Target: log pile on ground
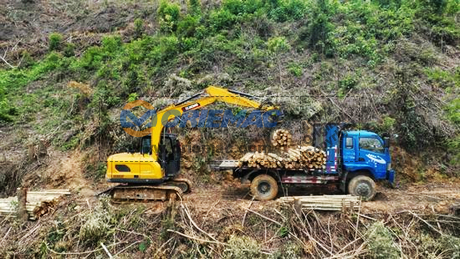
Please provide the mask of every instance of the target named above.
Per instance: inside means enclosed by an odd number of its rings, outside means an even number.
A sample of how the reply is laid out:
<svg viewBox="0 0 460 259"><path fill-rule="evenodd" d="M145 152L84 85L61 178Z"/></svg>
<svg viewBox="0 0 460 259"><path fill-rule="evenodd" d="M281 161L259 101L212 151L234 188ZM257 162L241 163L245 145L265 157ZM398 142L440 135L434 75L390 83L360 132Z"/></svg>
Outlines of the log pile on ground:
<svg viewBox="0 0 460 259"><path fill-rule="evenodd" d="M323 151L311 146L307 146L287 147L291 144L292 137L288 130L278 129L273 134L271 141L273 145L280 148L276 153L254 152L246 153L239 161L238 166L241 167L246 166L256 168L274 168L297 169L323 169L326 162L326 153Z"/></svg>
<svg viewBox="0 0 460 259"><path fill-rule="evenodd" d="M298 196L282 197L277 200L283 206L290 206L294 205L297 210L312 210L335 211L353 211L358 210L361 205L361 200L359 196L345 195L324 195L320 196Z"/></svg>
<svg viewBox="0 0 460 259"><path fill-rule="evenodd" d="M53 189L51 190L37 191L33 191L27 192L26 203L26 209L29 216L29 220L35 220L51 211L55 206L58 202L59 198L65 195L70 195L69 189ZM11 197L0 199L0 215L16 217L18 207L18 199L15 195L15 197Z"/></svg>

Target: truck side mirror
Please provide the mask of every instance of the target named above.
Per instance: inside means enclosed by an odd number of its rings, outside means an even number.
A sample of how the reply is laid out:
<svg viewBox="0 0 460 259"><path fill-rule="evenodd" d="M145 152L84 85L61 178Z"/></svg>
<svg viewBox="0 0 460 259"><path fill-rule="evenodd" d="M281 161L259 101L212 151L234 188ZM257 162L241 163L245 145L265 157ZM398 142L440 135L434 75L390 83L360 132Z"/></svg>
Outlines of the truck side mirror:
<svg viewBox="0 0 460 259"><path fill-rule="evenodd" d="M390 146L390 138L388 137L384 137L383 141L384 139L384 148L389 148Z"/></svg>

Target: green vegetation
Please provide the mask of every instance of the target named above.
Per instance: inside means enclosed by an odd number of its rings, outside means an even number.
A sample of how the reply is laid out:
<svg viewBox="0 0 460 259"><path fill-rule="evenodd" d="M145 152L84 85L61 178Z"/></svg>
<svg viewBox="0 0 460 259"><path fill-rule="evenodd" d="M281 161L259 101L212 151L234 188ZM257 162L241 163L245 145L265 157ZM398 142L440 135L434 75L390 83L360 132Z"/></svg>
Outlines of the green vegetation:
<svg viewBox="0 0 460 259"><path fill-rule="evenodd" d="M368 246L373 258L401 258L401 252L395 243L391 231L381 222L376 222L370 226L366 233L366 239L368 243Z"/></svg>
<svg viewBox="0 0 460 259"><path fill-rule="evenodd" d="M59 50L61 46L60 47L62 39L62 35L58 33L51 33L49 37L49 50L51 51L55 51Z"/></svg>
<svg viewBox="0 0 460 259"><path fill-rule="evenodd" d="M196 91L211 83L227 86L244 85L244 91L261 93L269 87L285 95L314 94L323 93L338 96L348 103L350 96L368 96L383 92L382 98L376 98L368 108L360 110L375 119L371 123L380 124L400 135L400 145L415 150L422 145L436 146L435 141L445 143L445 147L453 147L458 158L458 131L459 117L458 98L460 71L451 65L459 62L455 59L442 63L449 55L446 51L459 51L460 27L455 17L459 14L458 0L393 1L385 0L374 1L288 0L223 0L220 5L208 5L196 0L189 0L185 6L173 1L161 1L155 11L156 20L149 20L144 17L134 19L132 34L123 37L116 33L102 37L99 45L84 46L64 41L65 35L50 33L47 53L43 55L23 52L21 67L0 69L0 121L21 124L33 123L35 128L42 132L53 132L55 143L65 142L64 149L74 149L84 142L88 144L98 136L110 138L104 131L116 128L116 118L109 116L112 109L118 109L127 101L146 95L177 97L187 91ZM280 102L288 102L287 114L297 118L324 121L343 121L351 119L338 111L335 115L319 103L312 108L300 100L293 98ZM163 87L173 74L193 83L179 88ZM91 95L65 85L72 80L89 85ZM438 103L429 108L437 119L429 120L420 103L428 103L426 97ZM63 130L75 132L72 138L60 139ZM91 132L86 132L81 123L95 125ZM434 120L444 120L452 130L440 126ZM46 121L35 119L43 116L50 118ZM405 79L397 77L402 69ZM149 31L153 24L157 31ZM360 102L353 102L355 110ZM430 87L434 89L431 93L425 90ZM51 131L63 124L57 131Z"/></svg>
<svg viewBox="0 0 460 259"><path fill-rule="evenodd" d="M156 107L164 106L170 101L159 97L180 99L204 88L210 84L233 88L260 96L282 96L277 100L286 114L284 124L299 132L299 122L348 122L381 133L387 132L399 135L391 144L402 147L404 158L392 166L404 166L405 161L424 161L411 166L421 179L427 178L428 168L446 175L459 177L460 153L460 73L459 62L460 44L460 0L384 0L362 1L314 0L275 0L169 1L164 0L137 5L137 1L103 1L94 14L80 0L60 5L58 0L51 4L73 12L76 26L55 29L39 44L9 48L6 57L11 66L0 60L0 125L16 133L14 144L34 147L42 137L52 145L52 154L61 152L64 158L73 150L84 149L83 168L85 179L101 188L107 165L99 156L133 148L139 140L124 133L118 122L120 109L128 102L144 97ZM78 197L60 201L55 210L37 223L20 224L16 219L4 219L5 234L0 253L6 257L106 257L102 242L114 256L177 257L278 258L333 257L394 258L406 257L455 258L460 256L458 221L439 212L416 215L408 212L370 216L376 219L358 218L353 214L283 214L273 210L270 203L265 208L251 207L259 216L232 202L219 201L203 216L204 207L187 207L187 200L173 214L171 206L161 213L153 206L144 209L141 205L113 206L104 198L94 202L85 202L83 189ZM32 172L52 171L47 162L56 157L32 154L26 159L2 164L5 172L0 178L0 194L13 194L26 176L32 188L49 183L51 176L28 174ZM248 143L267 135L269 131L240 129L226 132L206 128L195 131L178 129L182 139L190 143L204 141L208 144L233 143L231 155L238 154ZM187 159L187 168L205 184L215 181L228 182L209 172L209 161L223 153L217 148L198 151ZM115 17L105 30L93 29L99 18L119 14L118 3L131 6L126 25ZM23 0L21 6L36 6L30 1ZM190 217L200 227L201 231L191 224ZM21 15L13 10L7 16ZM412 157L405 157L406 151L412 152ZM239 225L244 214L246 224ZM235 191L232 182L227 187Z"/></svg>

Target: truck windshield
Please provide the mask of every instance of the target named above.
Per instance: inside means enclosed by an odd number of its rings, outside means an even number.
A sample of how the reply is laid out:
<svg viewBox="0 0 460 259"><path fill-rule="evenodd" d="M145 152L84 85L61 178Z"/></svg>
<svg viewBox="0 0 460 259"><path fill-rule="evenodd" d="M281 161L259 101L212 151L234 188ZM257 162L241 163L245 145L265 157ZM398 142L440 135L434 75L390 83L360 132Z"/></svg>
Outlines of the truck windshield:
<svg viewBox="0 0 460 259"><path fill-rule="evenodd" d="M359 148L375 152L383 153L384 152L384 148L382 144L379 140L375 138L370 138L364 137L359 139Z"/></svg>

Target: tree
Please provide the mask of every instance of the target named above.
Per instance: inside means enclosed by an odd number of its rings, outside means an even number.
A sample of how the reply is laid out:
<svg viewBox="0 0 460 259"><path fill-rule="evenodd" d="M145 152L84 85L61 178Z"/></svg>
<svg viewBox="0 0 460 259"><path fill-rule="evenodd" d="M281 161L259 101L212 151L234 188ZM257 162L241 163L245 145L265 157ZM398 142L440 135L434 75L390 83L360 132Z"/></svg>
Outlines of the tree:
<svg viewBox="0 0 460 259"><path fill-rule="evenodd" d="M285 37L275 37L270 39L269 38L267 45L270 52L276 56L277 64L278 62L279 75L280 85L283 86L282 79L281 64L281 60L280 55L285 52L287 52L290 48L290 46Z"/></svg>

